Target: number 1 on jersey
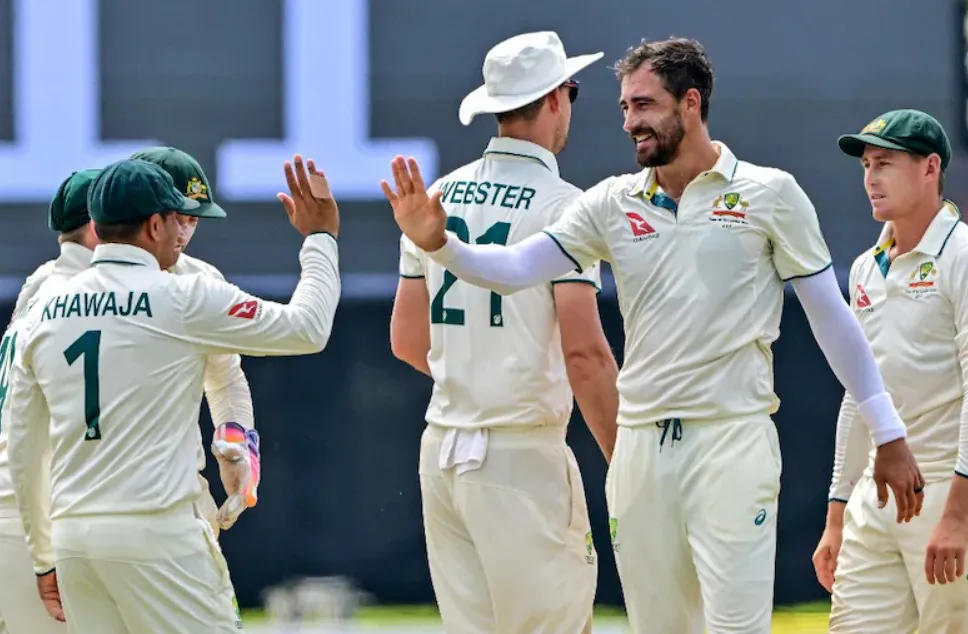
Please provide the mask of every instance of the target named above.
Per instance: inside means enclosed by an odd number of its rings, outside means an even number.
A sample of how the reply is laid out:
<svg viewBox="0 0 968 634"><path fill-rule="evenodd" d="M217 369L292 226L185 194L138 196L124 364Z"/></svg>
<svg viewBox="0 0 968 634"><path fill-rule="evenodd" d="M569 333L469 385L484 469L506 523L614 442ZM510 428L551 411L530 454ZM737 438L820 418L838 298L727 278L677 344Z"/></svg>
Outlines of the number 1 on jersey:
<svg viewBox="0 0 968 634"><path fill-rule="evenodd" d="M102 439L99 424L100 411L99 366L99 349L101 337L101 330L92 330L84 333L63 352L68 365L73 365L80 357L84 357L83 365L85 421L87 426L85 437L86 441Z"/></svg>
<svg viewBox="0 0 968 634"><path fill-rule="evenodd" d="M444 296L447 292L459 279L449 271L445 270L441 288L435 295L431 304L431 323L439 323L451 325L465 325L464 309L445 308L444 303ZM509 235L511 224L506 222L497 222L475 240L477 244L493 244L506 245ZM498 293L490 292L490 315L489 324L493 327L500 327L504 326L502 306L503 298ZM453 216L448 216L446 228L454 233L462 242L469 243L469 229L465 221L461 218Z"/></svg>

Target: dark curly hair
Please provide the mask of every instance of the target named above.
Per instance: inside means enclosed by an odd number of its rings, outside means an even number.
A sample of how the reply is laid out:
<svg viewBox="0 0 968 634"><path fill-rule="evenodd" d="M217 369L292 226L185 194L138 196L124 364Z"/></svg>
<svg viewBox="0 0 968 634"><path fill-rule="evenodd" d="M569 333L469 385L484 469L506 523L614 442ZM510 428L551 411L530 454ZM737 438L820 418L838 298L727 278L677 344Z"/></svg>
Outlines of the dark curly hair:
<svg viewBox="0 0 968 634"><path fill-rule="evenodd" d="M672 37L666 40L650 42L643 39L639 45L629 48L626 55L614 65L617 76L620 81L647 63L650 70L660 78L664 86L677 100L681 100L689 89L697 89L701 98L700 112L702 121L707 121L714 80L714 70L703 46L694 39Z"/></svg>

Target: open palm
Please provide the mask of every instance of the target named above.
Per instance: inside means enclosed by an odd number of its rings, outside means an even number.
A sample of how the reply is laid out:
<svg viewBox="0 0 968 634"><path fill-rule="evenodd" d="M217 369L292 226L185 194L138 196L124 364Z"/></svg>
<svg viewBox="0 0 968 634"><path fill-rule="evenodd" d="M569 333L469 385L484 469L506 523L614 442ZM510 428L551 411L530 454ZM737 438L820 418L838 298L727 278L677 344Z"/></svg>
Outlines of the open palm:
<svg viewBox="0 0 968 634"><path fill-rule="evenodd" d="M381 181L381 187L393 210L395 220L401 230L416 246L425 251L432 252L442 247L446 241L446 214L441 203L441 191L435 191L429 196L415 158L405 159L398 155L391 163L396 191L385 181Z"/></svg>

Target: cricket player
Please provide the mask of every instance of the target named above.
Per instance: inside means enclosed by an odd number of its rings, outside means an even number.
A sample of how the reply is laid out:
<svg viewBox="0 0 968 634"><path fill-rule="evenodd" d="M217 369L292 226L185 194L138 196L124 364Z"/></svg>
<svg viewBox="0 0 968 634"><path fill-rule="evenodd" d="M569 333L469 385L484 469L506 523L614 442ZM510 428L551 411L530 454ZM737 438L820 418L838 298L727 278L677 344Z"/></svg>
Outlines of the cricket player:
<svg viewBox="0 0 968 634"><path fill-rule="evenodd" d="M608 458L614 445L618 399L615 384L618 369L601 327L597 303L599 272L596 266L581 274L572 271L508 298L461 282L403 236L401 243L400 278L391 321L391 345L395 355L435 380L419 460L425 533L432 581L446 631L467 634L578 634L590 627L597 580L597 566L581 475L565 436L573 405L572 387L591 430ZM467 126L480 113L496 114L499 130L479 159L448 174L434 186L444 192L448 226L461 240L512 245L550 224L582 191L560 178L555 156L565 147L578 85L572 76L602 57L602 53L567 58L559 36L552 32L525 33L499 43L488 52L483 65L484 85L468 95L460 107L460 121Z"/></svg>
<svg viewBox="0 0 968 634"><path fill-rule="evenodd" d="M506 295L609 260L614 271L625 325L625 361L618 378L619 430L606 484L613 544L631 626L636 633L703 632L756 634L770 632L781 456L771 415L779 408L774 390L771 345L778 335L785 279L791 281L831 367L853 397L878 446L875 473L881 503L887 504L887 485L894 490L900 522L919 512L921 475L905 441L906 430L882 382L868 342L840 292L814 208L794 178L786 172L741 161L724 144L712 141L706 124L713 84L713 69L700 43L678 38L637 45L616 66L621 85L620 105L642 172L609 178L584 193L545 231L511 246L466 244L447 231L442 189L429 198L415 161L396 157L392 166L397 191L382 183L400 228L420 249L459 278Z"/></svg>
<svg viewBox="0 0 968 634"><path fill-rule="evenodd" d="M838 420L834 470L824 533L813 559L819 580L833 594L830 630L834 634L897 633L963 634L968 631L968 581L962 573L952 584L932 585L923 571L929 536L942 517L955 474L964 405L963 363L968 364L968 232L955 205L943 199L943 174L951 159L951 144L938 120L918 110L895 110L878 116L858 133L841 136L838 143L844 153L860 159L874 218L885 224L876 245L855 259L849 277L850 304L873 349L884 383L908 429L908 441L925 479L922 514L909 523L895 524L888 509L880 507L867 458L871 443L866 428L857 421L857 403L850 394L845 395Z"/></svg>
<svg viewBox="0 0 968 634"><path fill-rule="evenodd" d="M231 527L248 505L248 496L238 488L240 480L247 479L254 498L259 477L258 436L253 427L251 395L238 355L211 355L206 359L205 394L217 429L213 446L229 497L219 510L210 493L208 482L199 474L200 494L195 504L202 516L208 519L217 539L220 529ZM60 187L49 208L48 223L51 229L58 232L62 248L61 264L56 268L54 259L42 265L26 281L18 297L14 314L18 315L51 275L64 269L64 257L80 266L74 273L87 268L97 242L87 209L87 192L98 170L85 170L73 174ZM225 217L225 213L214 201L207 177L195 159L175 148L154 148L137 153L134 157L156 162L169 172L179 189L200 202L206 218ZM171 271L177 274L203 273L225 280L215 267L182 252L194 233L199 216L179 215L180 241L180 257ZM20 561L22 571L29 572L29 559L9 479L0 475L0 508L6 506L8 514L14 515L9 521L11 540L17 545L20 556L7 558L7 562ZM241 426L251 436L250 443L254 448L250 462L233 461L219 452L225 430ZM33 616L37 601L21 601L14 592L0 596L0 615L27 610L26 616ZM0 417L0 472L6 471L5 440ZM200 431L198 437L199 471L206 466ZM24 585L34 594L33 576L24 574ZM48 611L53 615L63 612L58 602ZM14 337L17 329L11 328L4 335L9 341ZM30 630L9 625L12 634ZM36 583L47 584L48 576L39 576ZM58 272L59 278L70 278Z"/></svg>
<svg viewBox="0 0 968 634"><path fill-rule="evenodd" d="M258 433L255 429L251 394L248 382L242 370L240 355L208 355L205 368L205 393L212 421L216 428L212 450L217 460L228 497L220 509L216 507L207 480L199 473L198 479L202 491L196 505L212 526L217 538L221 529L231 528L250 502L257 502L257 485L261 475ZM145 149L134 154L129 158L146 160L162 167L172 178L175 185L186 197L198 201L205 216L176 214L180 233L178 244L178 260L168 271L179 275L203 274L225 282L224 276L217 268L184 252L195 232L200 218L225 218L227 213L215 202L213 189L202 167L194 157L176 148L164 146ZM252 463L245 464L224 454L224 434L229 428L248 435ZM238 490L239 470L251 469L250 484L246 492ZM206 460L200 429L198 435L198 471L205 469Z"/></svg>
<svg viewBox="0 0 968 634"><path fill-rule="evenodd" d="M44 264L27 279L17 299L11 322L0 341L0 577L3 581L0 602L0 630L5 634L63 634L67 632L55 578L50 570L33 570L8 468L7 436L10 414L10 375L16 342L21 333L22 315L29 304L49 290L59 287L72 277L87 269L97 241L87 211L87 196L89 185L100 170L84 170L73 173L59 187L48 208L48 227L57 234L60 251L59 257ZM46 452L43 457L45 467L49 466L49 456ZM49 522L44 522L44 530L49 530ZM49 484L45 482L42 487L49 490Z"/></svg>
<svg viewBox="0 0 968 634"><path fill-rule="evenodd" d="M93 181L88 202L99 240L89 269L33 304L17 341L10 391L9 451L11 476L35 572L55 567L70 632L205 634L235 631L239 625L225 561L210 528L193 505L199 493L197 474L197 426L207 354L293 355L321 351L328 339L340 289L337 254L338 210L323 176L298 156L285 169L291 195L279 194L293 225L306 237L300 255L303 274L290 302L284 305L258 299L207 275L172 275L165 271L178 260L180 231L174 213L203 214L200 202L185 197L161 167L141 159L127 159L104 168ZM49 442L51 450L50 494L42 490L40 458ZM230 429L223 438L241 454L249 452L246 434ZM48 534L42 524L48 500L52 526Z"/></svg>

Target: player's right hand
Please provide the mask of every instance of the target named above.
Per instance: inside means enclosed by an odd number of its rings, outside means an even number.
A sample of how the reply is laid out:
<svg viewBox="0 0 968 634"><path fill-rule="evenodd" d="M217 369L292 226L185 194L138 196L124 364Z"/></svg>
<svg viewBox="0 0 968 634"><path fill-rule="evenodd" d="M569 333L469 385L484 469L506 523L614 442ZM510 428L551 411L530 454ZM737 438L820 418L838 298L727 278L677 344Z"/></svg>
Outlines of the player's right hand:
<svg viewBox="0 0 968 634"><path fill-rule="evenodd" d="M901 438L877 447L874 463L873 478L876 485L879 508L884 508L889 501L888 488L894 493L897 509L897 523L908 522L920 514L923 502L923 494L924 480L917 463L905 439Z"/></svg>
<svg viewBox="0 0 968 634"><path fill-rule="evenodd" d="M812 558L813 564L818 581L828 593L832 593L837 562L843 539L843 527L828 526L824 531Z"/></svg>
<svg viewBox="0 0 968 634"><path fill-rule="evenodd" d="M965 569L966 545L968 545L968 522L963 518L949 516L945 514L933 530L926 549L925 568L926 578L931 585L953 583L964 577Z"/></svg>
<svg viewBox="0 0 968 634"><path fill-rule="evenodd" d="M324 174L316 169L314 162L310 158L304 166L303 156L296 154L291 165L289 162L284 163L284 171L290 194L280 193L276 195L283 205L289 217L291 223L301 235L307 236L313 233L329 233L335 237L338 235L340 221L338 207Z"/></svg>
<svg viewBox="0 0 968 634"><path fill-rule="evenodd" d="M446 213L441 203L442 192L438 190L429 197L417 163L415 159L404 160L400 155L390 162L396 186L396 191L385 181L381 181L381 187L393 210L395 220L403 233L419 248L427 252L438 251L446 242Z"/></svg>
<svg viewBox="0 0 968 634"><path fill-rule="evenodd" d="M56 570L44 575L37 577L37 587L40 598L45 608L53 619L62 622L66 622L66 618L64 612L60 596L57 580Z"/></svg>
<svg viewBox="0 0 968 634"><path fill-rule="evenodd" d="M217 461L222 482L228 497L216 513L216 520L223 531L233 526L244 510L256 506L258 498L257 491L261 478L260 442L258 433L253 429L246 429L234 422L227 422L218 426L215 431L212 444L212 452Z"/></svg>

